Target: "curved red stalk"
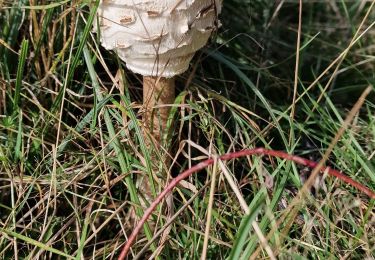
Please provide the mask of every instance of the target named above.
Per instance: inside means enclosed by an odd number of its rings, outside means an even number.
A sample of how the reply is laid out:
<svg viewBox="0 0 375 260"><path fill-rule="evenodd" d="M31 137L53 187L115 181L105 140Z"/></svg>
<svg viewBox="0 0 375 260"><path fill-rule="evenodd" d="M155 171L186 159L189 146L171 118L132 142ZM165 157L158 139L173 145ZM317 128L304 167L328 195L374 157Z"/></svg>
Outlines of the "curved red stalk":
<svg viewBox="0 0 375 260"><path fill-rule="evenodd" d="M143 216L133 231L123 249L119 257L119 260L123 260L129 252L130 248L144 224L157 206L170 191L182 180L214 163L215 159L211 158L204 161L183 172L171 181L152 203L149 208L145 211ZM269 150L264 148L255 148L253 149L248 149L237 152L226 154L219 157L219 159L224 161L246 156L255 155L267 155L292 161L298 164L314 168L319 164L317 163L298 156L291 155L282 151ZM329 167L323 166L320 170L321 173L327 171L329 175L333 176L356 188L370 197L370 198L375 199L375 192L363 185L353 180L349 177Z"/></svg>

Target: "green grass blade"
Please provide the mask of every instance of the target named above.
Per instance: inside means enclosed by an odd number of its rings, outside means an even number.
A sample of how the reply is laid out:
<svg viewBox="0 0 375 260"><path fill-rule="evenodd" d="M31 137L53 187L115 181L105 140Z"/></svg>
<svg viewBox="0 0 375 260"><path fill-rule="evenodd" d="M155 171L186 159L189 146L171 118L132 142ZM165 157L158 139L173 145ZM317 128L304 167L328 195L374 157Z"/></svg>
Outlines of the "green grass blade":
<svg viewBox="0 0 375 260"><path fill-rule="evenodd" d="M20 54L18 64L16 80L15 88L15 92L13 100L13 110L15 111L19 106L21 89L22 85L22 81L25 67L26 61L29 45L29 41L24 39L23 41L22 41Z"/></svg>
<svg viewBox="0 0 375 260"><path fill-rule="evenodd" d="M90 10L90 13L83 31L79 38L79 44L76 51L72 57L73 57L73 59L69 68L65 83L64 88L61 88L61 90L58 95L52 109L54 111L58 108L62 100L65 89L69 86L71 81L73 78L76 69L82 58L82 53L83 49L87 43L88 37L92 29L93 22L96 16L99 4L100 1L96 0L93 4ZM74 42L71 43L74 44Z"/></svg>
<svg viewBox="0 0 375 260"><path fill-rule="evenodd" d="M88 227L90 223L90 216L91 210L87 210L86 215L84 222L83 228L81 232L80 243L79 247L77 251L76 258L74 259L78 260L82 259L80 258L83 253L84 247L86 240L88 231ZM90 209L93 208L89 206L88 208ZM90 201L89 203L91 203Z"/></svg>
<svg viewBox="0 0 375 260"><path fill-rule="evenodd" d="M22 110L20 110L19 115L19 119L17 135L16 143L15 148L14 155L15 153L15 161L18 161L21 157L22 153L21 149L22 143L23 130L22 125L22 121L23 117Z"/></svg>
<svg viewBox="0 0 375 260"><path fill-rule="evenodd" d="M71 2L71 0L64 0L56 3L52 3L44 5L39 5L31 6L23 5L18 8L24 9L33 10L45 10L54 8L59 7L69 2Z"/></svg>
<svg viewBox="0 0 375 260"><path fill-rule="evenodd" d="M61 251L51 247L47 246L44 244L35 240L25 236L12 231L6 230L2 228L0 228L0 232L1 232L7 235L21 240L29 244L33 245L42 249L50 252L64 257L67 259L74 259L73 257Z"/></svg>
<svg viewBox="0 0 375 260"><path fill-rule="evenodd" d="M247 240L251 229L252 229L252 222L255 221L255 218L261 207L264 197L263 193L259 192L249 208L250 208L250 214L245 215L242 219L241 222L240 227L237 233L237 237L235 241L230 255L228 259L231 260L235 260L240 259L240 257L242 253Z"/></svg>

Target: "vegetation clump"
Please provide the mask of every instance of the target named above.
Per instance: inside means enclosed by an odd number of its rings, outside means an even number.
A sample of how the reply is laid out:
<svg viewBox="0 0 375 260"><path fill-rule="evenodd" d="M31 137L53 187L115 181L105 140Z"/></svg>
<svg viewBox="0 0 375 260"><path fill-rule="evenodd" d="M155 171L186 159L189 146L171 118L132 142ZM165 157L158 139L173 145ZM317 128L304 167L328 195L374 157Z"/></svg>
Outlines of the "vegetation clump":
<svg viewBox="0 0 375 260"><path fill-rule="evenodd" d="M223 2L221 26L205 49L198 52L187 71L176 78L177 95L170 109L163 148L152 154L142 121L142 78L128 70L115 53L111 53L100 46L100 35L91 32L94 24L98 25L97 13L99 1L0 0L0 259L49 259L62 258L93 259L118 257L135 226L130 220L132 207L142 216L141 195L136 192L136 175L151 174L155 181L154 193L159 195L163 189L163 174L166 170L174 177L207 159L255 147L284 151L328 166L365 185L371 192L375 190L375 159L374 38L375 3L368 1L302 1L302 9L298 1L228 0ZM263 156L247 156L232 160L213 160L212 165L185 179L173 191L173 214L168 214L165 203L161 203L151 215L154 228L139 232L128 258L134 259L154 256L161 259L192 258L222 259L277 258L331 258L374 259L375 232L374 200L342 181L321 174L302 197L301 190L312 171L287 160ZM161 162L166 154L171 161L170 167L151 170L152 160Z"/></svg>

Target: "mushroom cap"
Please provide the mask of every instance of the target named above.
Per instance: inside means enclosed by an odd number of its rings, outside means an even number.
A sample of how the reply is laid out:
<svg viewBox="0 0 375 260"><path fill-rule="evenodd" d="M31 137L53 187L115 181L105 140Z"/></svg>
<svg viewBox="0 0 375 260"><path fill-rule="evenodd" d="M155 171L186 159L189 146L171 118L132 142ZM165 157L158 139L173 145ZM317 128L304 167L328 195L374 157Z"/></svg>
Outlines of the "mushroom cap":
<svg viewBox="0 0 375 260"><path fill-rule="evenodd" d="M169 78L182 73L186 71L195 52L206 44L217 23L217 16L221 10L222 0L101 0L98 12L101 44L107 49L116 51L121 59L125 61L128 68L134 72L147 76L160 76ZM94 30L98 31L98 27L94 24Z"/></svg>

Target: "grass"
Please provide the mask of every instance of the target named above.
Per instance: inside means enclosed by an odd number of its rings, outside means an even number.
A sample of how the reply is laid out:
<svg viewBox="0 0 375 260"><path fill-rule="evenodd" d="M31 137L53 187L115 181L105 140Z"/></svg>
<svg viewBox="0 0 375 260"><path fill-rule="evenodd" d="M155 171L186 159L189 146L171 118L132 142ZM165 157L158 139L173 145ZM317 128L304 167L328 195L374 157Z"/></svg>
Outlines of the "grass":
<svg viewBox="0 0 375 260"><path fill-rule="evenodd" d="M222 19L223 25L208 46L196 56L190 70L177 79L178 93L170 117L170 132L163 144L164 149L156 148L159 159L169 156L174 160L171 170L161 164L158 172L153 171L155 162L143 136L141 100L141 78L128 71L116 57L99 46L96 34L91 33L95 10L95 1L0 1L0 133L0 259L103 258L117 257L135 225L130 220L130 208L134 207L140 217L144 210L138 206L143 194L137 193L135 177L146 172L150 178L158 177L162 181L154 182L156 195L164 188L166 170L175 176L208 157L260 146L284 151L316 161L321 160L358 98L367 87L375 85L374 3L370 1L303 1L302 30L298 31L299 1L225 0ZM159 259L199 259L204 251L207 259L268 258L269 254L261 247L251 224L256 220L272 251L278 258L317 259L371 259L375 257L374 202L354 188L330 177L320 178L307 197L299 200L298 193L310 171L285 160L253 156L227 161L192 176L173 191L175 217L164 214L163 205L152 215L156 228L147 227L132 248L132 259L144 250L140 258L154 254ZM349 127L335 144L327 159L326 164L375 190L375 95L372 91ZM287 214L293 201L298 201L297 216L278 223ZM250 214L244 213L239 193L249 208ZM296 49L298 33L301 37L300 50ZM298 56L298 72L294 67ZM161 236L153 237L158 230Z"/></svg>

